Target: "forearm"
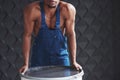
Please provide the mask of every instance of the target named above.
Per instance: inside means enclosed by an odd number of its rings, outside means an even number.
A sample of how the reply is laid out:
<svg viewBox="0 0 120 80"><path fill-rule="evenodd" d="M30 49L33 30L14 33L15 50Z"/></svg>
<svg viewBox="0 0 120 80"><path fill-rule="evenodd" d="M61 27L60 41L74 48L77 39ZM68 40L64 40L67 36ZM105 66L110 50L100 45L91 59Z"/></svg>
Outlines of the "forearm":
<svg viewBox="0 0 120 80"><path fill-rule="evenodd" d="M22 46L23 50L23 54L24 60L24 65L28 65L29 63L28 64L29 60L30 49L31 37L31 36L24 35L23 38L23 48Z"/></svg>
<svg viewBox="0 0 120 80"><path fill-rule="evenodd" d="M73 33L68 36L68 45L70 54L71 62L72 64L76 62L76 36L74 31Z"/></svg>

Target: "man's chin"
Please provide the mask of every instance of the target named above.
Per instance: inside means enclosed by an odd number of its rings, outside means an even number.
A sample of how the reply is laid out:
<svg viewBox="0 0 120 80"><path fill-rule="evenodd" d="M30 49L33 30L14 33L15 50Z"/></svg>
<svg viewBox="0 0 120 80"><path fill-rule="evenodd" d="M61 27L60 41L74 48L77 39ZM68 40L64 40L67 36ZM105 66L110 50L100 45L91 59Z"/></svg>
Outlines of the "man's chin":
<svg viewBox="0 0 120 80"><path fill-rule="evenodd" d="M49 8L56 8L56 5L48 5Z"/></svg>

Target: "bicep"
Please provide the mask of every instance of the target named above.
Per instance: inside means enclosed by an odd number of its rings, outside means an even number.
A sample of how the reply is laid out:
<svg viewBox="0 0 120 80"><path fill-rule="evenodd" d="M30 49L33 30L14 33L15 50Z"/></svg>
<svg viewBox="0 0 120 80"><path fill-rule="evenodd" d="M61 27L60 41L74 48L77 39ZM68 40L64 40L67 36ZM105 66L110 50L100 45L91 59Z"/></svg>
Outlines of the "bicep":
<svg viewBox="0 0 120 80"><path fill-rule="evenodd" d="M24 36L31 36L33 29L34 24L33 15L31 11L29 10L31 9L25 8L23 12L24 24Z"/></svg>
<svg viewBox="0 0 120 80"><path fill-rule="evenodd" d="M66 20L66 35L71 35L74 31L74 24L75 24L73 20Z"/></svg>
<svg viewBox="0 0 120 80"><path fill-rule="evenodd" d="M65 24L66 24L66 33L69 37L69 35L73 35L74 33L75 23L75 19L76 11L74 7L69 11L68 12L68 13Z"/></svg>

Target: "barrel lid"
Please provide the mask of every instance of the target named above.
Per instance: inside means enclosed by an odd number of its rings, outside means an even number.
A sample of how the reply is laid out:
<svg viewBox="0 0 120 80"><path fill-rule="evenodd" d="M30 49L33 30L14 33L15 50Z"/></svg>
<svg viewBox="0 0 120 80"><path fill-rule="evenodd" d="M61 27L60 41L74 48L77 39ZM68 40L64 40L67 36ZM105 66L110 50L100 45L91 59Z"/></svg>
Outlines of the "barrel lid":
<svg viewBox="0 0 120 80"><path fill-rule="evenodd" d="M37 79L42 78L62 78L76 76L81 76L82 77L84 73L83 70L77 71L78 70L71 68L73 67L67 66L44 66L40 67L34 67L30 68L23 74L21 74L21 77L30 78L30 79L33 78Z"/></svg>

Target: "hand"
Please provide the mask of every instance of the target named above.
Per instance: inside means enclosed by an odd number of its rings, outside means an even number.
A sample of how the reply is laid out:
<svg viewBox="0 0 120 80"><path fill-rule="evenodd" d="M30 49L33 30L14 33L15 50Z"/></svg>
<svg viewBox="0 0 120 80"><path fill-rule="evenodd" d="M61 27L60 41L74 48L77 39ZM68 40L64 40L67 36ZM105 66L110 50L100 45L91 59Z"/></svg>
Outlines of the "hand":
<svg viewBox="0 0 120 80"><path fill-rule="evenodd" d="M28 65L23 65L19 70L19 72L23 74L27 71L28 67Z"/></svg>
<svg viewBox="0 0 120 80"><path fill-rule="evenodd" d="M72 67L78 70L81 70L82 69L81 65L80 65L76 62L75 61L72 65Z"/></svg>

